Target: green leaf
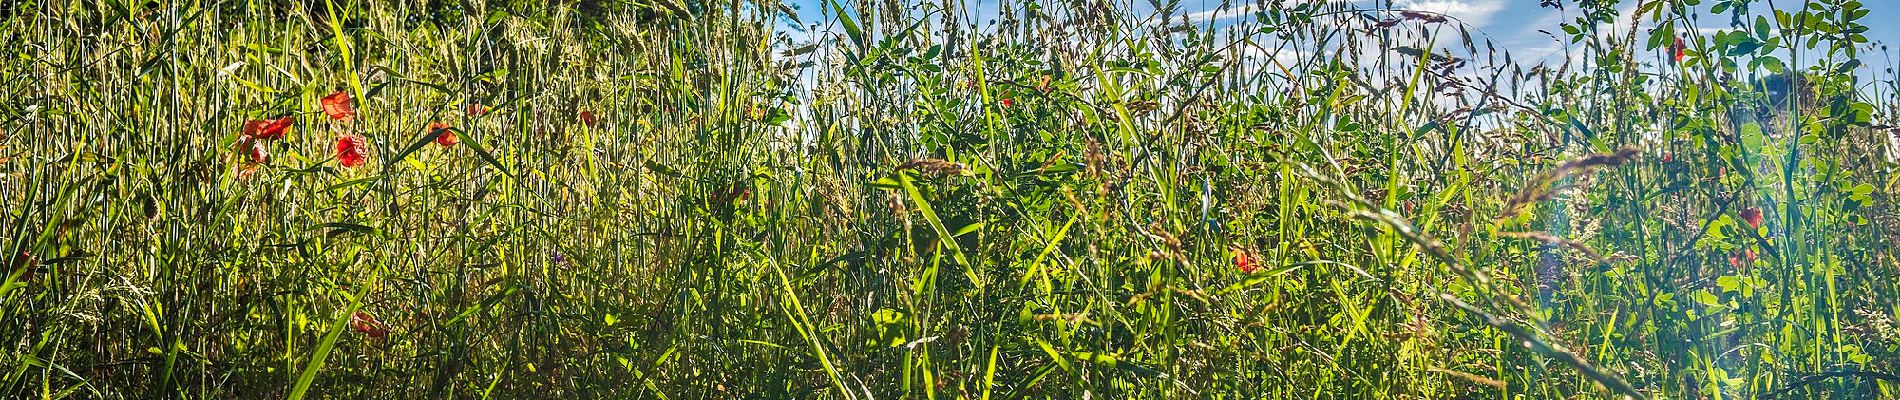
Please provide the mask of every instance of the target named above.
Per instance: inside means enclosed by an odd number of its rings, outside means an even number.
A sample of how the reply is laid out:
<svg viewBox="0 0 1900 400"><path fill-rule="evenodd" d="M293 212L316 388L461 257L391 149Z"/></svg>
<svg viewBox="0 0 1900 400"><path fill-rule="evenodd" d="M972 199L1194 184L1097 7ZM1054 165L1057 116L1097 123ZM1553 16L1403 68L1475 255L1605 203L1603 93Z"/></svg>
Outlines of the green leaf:
<svg viewBox="0 0 1900 400"><path fill-rule="evenodd" d="M1077 359L1089 361L1099 366L1107 367L1111 367L1149 377L1155 377L1163 375L1160 371L1115 357L1111 355L1092 352L1075 352L1071 355Z"/></svg>
<svg viewBox="0 0 1900 400"><path fill-rule="evenodd" d="M867 185L878 188L887 189L900 189L904 188L904 185L898 181L888 177L882 177L878 179L867 184Z"/></svg>
<svg viewBox="0 0 1900 400"><path fill-rule="evenodd" d="M684 176L683 174L663 164L651 160L647 160L643 164L644 167L650 171L663 175L676 178Z"/></svg>
<svg viewBox="0 0 1900 400"><path fill-rule="evenodd" d="M1038 348L1042 350L1059 366L1065 371L1073 369L1072 365L1068 362L1067 358L1063 356L1047 342L1039 338L1035 338L1034 341Z"/></svg>
<svg viewBox="0 0 1900 400"><path fill-rule="evenodd" d="M323 224L311 229L331 229L327 236L336 236L348 233L370 236L385 236L383 231L377 228L361 224L338 222L332 222Z"/></svg>
<svg viewBox="0 0 1900 400"><path fill-rule="evenodd" d="M967 278L975 285L979 287L984 286L980 276L976 275L976 270L966 257L956 240L950 240L956 236L951 234L915 185L909 170L898 172L898 181L915 205L918 212L922 214L931 227L940 237L947 238L937 242L951 250L953 258L964 270Z"/></svg>
<svg viewBox="0 0 1900 400"><path fill-rule="evenodd" d="M1575 118L1568 118L1569 124L1573 129L1577 131L1580 137L1586 140L1590 140L1595 138L1595 133L1581 122L1581 121Z"/></svg>
<svg viewBox="0 0 1900 400"><path fill-rule="evenodd" d="M353 186L360 185L375 181L382 178L381 174L343 181L325 188L323 192L332 192Z"/></svg>
<svg viewBox="0 0 1900 400"><path fill-rule="evenodd" d="M405 159L411 154L423 147L435 141L446 132L453 132L457 130L456 128L450 128L448 129L432 129L427 133L425 133L422 137L405 148L392 158L392 160L401 160Z"/></svg>
<svg viewBox="0 0 1900 400"><path fill-rule="evenodd" d="M322 338L306 365L300 373L289 399L302 399L310 386L314 381L316 373L320 371L326 360L328 355L334 347L342 332L346 331L350 318L362 308L360 298L363 293L358 293L343 310L331 325L329 330ZM364 285L358 290L367 291L372 285Z"/></svg>
<svg viewBox="0 0 1900 400"><path fill-rule="evenodd" d="M1721 303L1718 297L1714 294L1704 290L1698 290L1693 292L1694 300L1699 303L1710 306L1720 306Z"/></svg>
<svg viewBox="0 0 1900 400"><path fill-rule="evenodd" d="M456 91L446 86L439 84L405 78L399 78L400 80L411 83L434 89L442 93L451 97L458 97Z"/></svg>
<svg viewBox="0 0 1900 400"><path fill-rule="evenodd" d="M1750 54L1760 47L1761 43L1749 38L1744 37L1731 47L1726 54L1730 56L1740 56Z"/></svg>
<svg viewBox="0 0 1900 400"><path fill-rule="evenodd" d="M511 178L513 177L503 165L482 145L480 140L472 136L464 136L462 142L466 144L482 159L504 175Z"/></svg>
<svg viewBox="0 0 1900 400"><path fill-rule="evenodd" d="M1741 285L1741 279L1736 276L1722 276L1717 279L1717 285L1721 288L1723 292L1739 292Z"/></svg>
<svg viewBox="0 0 1900 400"><path fill-rule="evenodd" d="M1754 153L1759 152L1764 142L1764 137L1762 128L1758 123L1750 122L1743 125L1741 129L1740 140L1744 148L1750 153Z"/></svg>
<svg viewBox="0 0 1900 400"><path fill-rule="evenodd" d="M792 121L792 116L782 108L773 108L770 113L765 119L764 123L768 125L778 126L782 126L787 122Z"/></svg>
<svg viewBox="0 0 1900 400"><path fill-rule="evenodd" d="M995 386L995 379L997 368L997 363L1000 346L993 344L988 359L985 375L983 390L981 396L981 400L990 400L992 392Z"/></svg>
<svg viewBox="0 0 1900 400"><path fill-rule="evenodd" d="M517 292L519 289L511 284L506 289L499 293L490 296L477 305L471 306L466 308L455 317L443 324L445 326L451 326L461 322L472 316L478 311L489 308Z"/></svg>
<svg viewBox="0 0 1900 400"><path fill-rule="evenodd" d="M840 23L844 28L848 37L857 49L861 50L865 49L865 45L862 31L854 20L850 15L839 0L830 0L829 3L833 9Z"/></svg>
<svg viewBox="0 0 1900 400"><path fill-rule="evenodd" d="M961 228L953 234L953 237L960 237L970 233L982 229L986 224L982 222L974 222Z"/></svg>
<svg viewBox="0 0 1900 400"><path fill-rule="evenodd" d="M275 94L279 92L273 89L267 88L237 76L233 75L228 75L227 77L239 83L239 84L255 91L267 94Z"/></svg>

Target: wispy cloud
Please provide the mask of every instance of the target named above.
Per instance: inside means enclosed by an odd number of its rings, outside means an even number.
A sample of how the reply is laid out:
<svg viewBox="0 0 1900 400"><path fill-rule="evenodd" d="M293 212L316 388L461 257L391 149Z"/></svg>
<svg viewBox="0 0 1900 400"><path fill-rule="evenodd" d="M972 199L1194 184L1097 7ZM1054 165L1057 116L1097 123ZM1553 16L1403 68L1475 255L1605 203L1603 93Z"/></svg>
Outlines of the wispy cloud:
<svg viewBox="0 0 1900 400"><path fill-rule="evenodd" d="M1505 8L1505 0L1403 0L1394 4L1394 8L1408 10L1432 12L1448 15L1470 24L1478 26L1488 26L1493 16Z"/></svg>
<svg viewBox="0 0 1900 400"><path fill-rule="evenodd" d="M1228 7L1189 13L1182 16L1187 22L1196 23L1219 22L1238 18L1250 15L1258 11L1266 9L1263 5L1250 3L1236 7Z"/></svg>

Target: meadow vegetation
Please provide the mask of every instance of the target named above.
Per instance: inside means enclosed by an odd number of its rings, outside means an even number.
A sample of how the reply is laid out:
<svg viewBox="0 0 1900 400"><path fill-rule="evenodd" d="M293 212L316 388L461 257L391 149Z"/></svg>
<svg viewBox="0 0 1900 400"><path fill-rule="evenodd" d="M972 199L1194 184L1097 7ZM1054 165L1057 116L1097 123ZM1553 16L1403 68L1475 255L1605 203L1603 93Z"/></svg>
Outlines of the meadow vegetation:
<svg viewBox="0 0 1900 400"><path fill-rule="evenodd" d="M1898 91L1889 48L1867 35L1866 6L1855 0L1542 0L1568 17L1547 28L1555 52L1525 54L1453 17L1374 3L1263 1L1219 5L1239 18L1188 18L1185 4L1158 0L935 1L827 0L797 8L780 0L498 1L71 0L0 5L0 293L0 396L24 398L1000 398L1579 398L1900 398L1900 261L1894 250Z"/></svg>

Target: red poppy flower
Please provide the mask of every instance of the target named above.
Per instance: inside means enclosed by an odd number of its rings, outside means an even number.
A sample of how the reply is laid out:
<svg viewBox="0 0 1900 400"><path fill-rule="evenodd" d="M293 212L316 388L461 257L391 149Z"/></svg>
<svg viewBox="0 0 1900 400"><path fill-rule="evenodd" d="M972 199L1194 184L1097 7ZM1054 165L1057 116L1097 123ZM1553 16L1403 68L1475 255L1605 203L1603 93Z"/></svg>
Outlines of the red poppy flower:
<svg viewBox="0 0 1900 400"><path fill-rule="evenodd" d="M1664 163L1667 163L1672 161L1672 154L1670 153L1664 153L1661 158Z"/></svg>
<svg viewBox="0 0 1900 400"><path fill-rule="evenodd" d="M288 129L293 125L295 121L294 117L289 116L285 116L275 119L255 120L247 121L242 129L242 136L253 137L258 139L271 140L275 140L284 138Z"/></svg>
<svg viewBox="0 0 1900 400"><path fill-rule="evenodd" d="M324 113L334 120L339 120L347 122L353 119L355 112L352 106L351 96L347 92L339 91L321 98L320 102Z"/></svg>
<svg viewBox="0 0 1900 400"><path fill-rule="evenodd" d="M1676 37L1670 48L1673 54L1674 61L1679 63L1684 60L1686 53L1686 47L1683 41L1680 37Z"/></svg>
<svg viewBox="0 0 1900 400"><path fill-rule="evenodd" d="M265 125L261 127L257 135L257 138L274 140L284 138L288 129L296 122L293 116L284 116L271 120L267 120Z"/></svg>
<svg viewBox="0 0 1900 400"><path fill-rule="evenodd" d="M484 115L490 111L488 107L478 103L471 103L466 105L465 111L468 116L480 116Z"/></svg>
<svg viewBox="0 0 1900 400"><path fill-rule="evenodd" d="M352 135L343 135L338 138L336 145L336 156L340 164L347 168L352 168L363 165L367 160L367 151L364 139L358 136Z"/></svg>
<svg viewBox="0 0 1900 400"><path fill-rule="evenodd" d="M1006 98L1001 100L1001 106L1006 108L1011 106L1013 103L1011 99Z"/></svg>
<svg viewBox="0 0 1900 400"><path fill-rule="evenodd" d="M265 125L269 123L265 120L250 120L245 123L241 129L241 134L240 138L256 137Z"/></svg>
<svg viewBox="0 0 1900 400"><path fill-rule="evenodd" d="M1740 268L1746 265L1750 265L1754 263L1756 259L1756 255L1752 248L1746 248L1737 255L1732 255L1729 257L1729 261L1733 267Z"/></svg>
<svg viewBox="0 0 1900 400"><path fill-rule="evenodd" d="M236 143L237 150L249 158L249 161L254 164L262 164L269 160L266 145L261 141L262 139L250 136L241 136Z"/></svg>
<svg viewBox="0 0 1900 400"><path fill-rule="evenodd" d="M366 312L359 311L352 315L349 322L351 329L357 332L365 334L372 338L379 339L385 337L389 332L385 324Z"/></svg>
<svg viewBox="0 0 1900 400"><path fill-rule="evenodd" d="M583 110L578 112L578 118L581 123L590 127L595 127L599 121L597 116L592 112L587 110Z"/></svg>
<svg viewBox="0 0 1900 400"><path fill-rule="evenodd" d="M1751 207L1741 211L1740 214L1744 221L1753 228L1759 229L1763 222L1763 216L1762 212L1759 208Z"/></svg>
<svg viewBox="0 0 1900 400"><path fill-rule="evenodd" d="M453 130L451 130L448 124L441 122L435 122L430 125L429 130L430 135L440 131L440 135L436 137L435 142L442 147L452 147L459 143L459 138Z"/></svg>
<svg viewBox="0 0 1900 400"><path fill-rule="evenodd" d="M1253 256L1248 251L1236 249L1234 253L1234 257L1236 266L1243 274L1252 274L1260 268Z"/></svg>

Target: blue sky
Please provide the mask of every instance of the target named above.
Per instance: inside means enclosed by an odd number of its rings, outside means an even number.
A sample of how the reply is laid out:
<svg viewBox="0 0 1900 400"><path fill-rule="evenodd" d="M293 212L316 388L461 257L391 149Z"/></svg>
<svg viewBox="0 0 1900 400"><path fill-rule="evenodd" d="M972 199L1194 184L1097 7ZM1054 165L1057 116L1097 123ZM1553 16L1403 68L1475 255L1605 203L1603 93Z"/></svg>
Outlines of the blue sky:
<svg viewBox="0 0 1900 400"><path fill-rule="evenodd" d="M1473 35L1485 35L1522 61L1560 61L1564 54L1563 43L1539 31L1559 32L1559 23L1575 19L1579 14L1573 5L1562 11L1539 6L1536 0L1352 0L1361 7L1371 7L1377 4L1388 4L1393 8L1439 12L1456 18L1478 29ZM1900 40L1900 1L1878 0L1863 0L1870 13L1860 21L1872 29L1865 34L1873 41L1891 44ZM1219 0L1181 0L1181 14L1196 20L1214 20L1217 26L1238 21L1251 13L1244 10L1233 10L1256 0L1232 0L1226 13L1220 10L1223 2ZM1880 71L1891 67L1894 52L1882 53L1876 48L1861 55L1864 66L1860 72L1864 84L1872 74L1892 76ZM1708 14L1716 0L1705 0L1698 7L1697 25L1704 28L1706 34L1728 27L1728 15ZM792 0L793 6L798 9L804 22L809 25L821 20L822 0ZM972 2L980 20L986 21L996 13L998 0L966 0ZM1756 1L1753 12L1767 11L1767 1ZM1784 9L1800 3L1795 0L1782 0ZM1146 8L1148 0L1132 0L1136 6ZM1626 10L1635 5L1636 1L1626 0L1622 6ZM794 31L794 38L810 37ZM821 25L817 30L840 29ZM1576 0L1563 0L1567 4L1573 4Z"/></svg>

